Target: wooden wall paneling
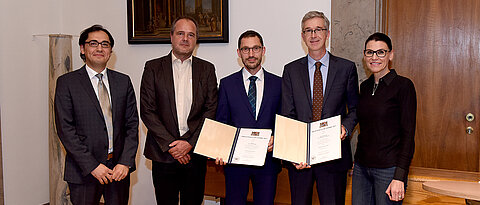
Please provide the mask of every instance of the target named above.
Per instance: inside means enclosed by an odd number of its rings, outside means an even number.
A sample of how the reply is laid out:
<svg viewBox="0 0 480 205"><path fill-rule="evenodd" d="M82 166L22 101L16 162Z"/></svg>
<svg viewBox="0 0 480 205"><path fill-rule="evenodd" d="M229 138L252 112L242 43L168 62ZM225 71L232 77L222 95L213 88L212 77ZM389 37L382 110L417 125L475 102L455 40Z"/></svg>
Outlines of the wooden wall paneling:
<svg viewBox="0 0 480 205"><path fill-rule="evenodd" d="M395 53L393 66L399 74L409 77L414 83L416 88L418 104L417 117L416 148L412 166L478 172L480 168L479 138L480 98L480 64L479 57L480 15L476 11L480 10L480 2L476 0L466 0L461 2L450 0L432 0L418 1L414 0L394 1L386 0L387 15L386 13L387 32L392 39ZM473 122L466 122L465 115L471 112L477 117ZM468 126L474 127L474 132L470 136L465 130Z"/></svg>

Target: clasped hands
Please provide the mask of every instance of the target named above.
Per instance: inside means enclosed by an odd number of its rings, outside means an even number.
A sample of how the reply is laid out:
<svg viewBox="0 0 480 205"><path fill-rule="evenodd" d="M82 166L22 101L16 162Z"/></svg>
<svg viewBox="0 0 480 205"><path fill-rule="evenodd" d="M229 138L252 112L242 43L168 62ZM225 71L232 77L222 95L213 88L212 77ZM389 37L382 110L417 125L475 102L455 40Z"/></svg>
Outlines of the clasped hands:
<svg viewBox="0 0 480 205"><path fill-rule="evenodd" d="M110 183L114 181L120 181L122 180L128 175L129 169L126 165L118 164L112 169L110 169L106 166L104 164L100 164L90 173L102 184L106 184Z"/></svg>
<svg viewBox="0 0 480 205"><path fill-rule="evenodd" d="M269 141L267 150L268 152L272 152L273 150L273 137L272 135ZM227 164L228 163L224 162L222 158L218 158L218 156L215 161L216 164L218 165L222 165L222 166Z"/></svg>
<svg viewBox="0 0 480 205"><path fill-rule="evenodd" d="M183 140L177 140L169 144L170 149L168 151L172 156L174 159L178 160L180 164L188 164L191 159L191 157L188 153L190 152L193 147L193 146L188 143L187 141Z"/></svg>

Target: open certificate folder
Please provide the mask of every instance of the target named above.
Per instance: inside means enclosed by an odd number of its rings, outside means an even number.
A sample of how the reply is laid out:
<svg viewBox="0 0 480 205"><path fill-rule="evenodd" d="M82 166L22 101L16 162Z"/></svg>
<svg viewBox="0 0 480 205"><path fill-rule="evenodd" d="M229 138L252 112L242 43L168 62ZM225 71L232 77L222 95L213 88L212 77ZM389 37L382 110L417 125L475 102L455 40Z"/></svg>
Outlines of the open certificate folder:
<svg viewBox="0 0 480 205"><path fill-rule="evenodd" d="M311 165L320 163L341 158L341 141L340 137L341 131L341 119L340 115L326 119L310 123L306 123L288 118L280 115L276 115L273 157L296 163L302 162Z"/></svg>
<svg viewBox="0 0 480 205"><path fill-rule="evenodd" d="M265 129L260 129L238 128L209 119L205 119L200 135L194 150L195 153L209 157L214 159L218 157L223 159L226 163L248 165L263 166L265 161L268 145L273 130Z"/></svg>

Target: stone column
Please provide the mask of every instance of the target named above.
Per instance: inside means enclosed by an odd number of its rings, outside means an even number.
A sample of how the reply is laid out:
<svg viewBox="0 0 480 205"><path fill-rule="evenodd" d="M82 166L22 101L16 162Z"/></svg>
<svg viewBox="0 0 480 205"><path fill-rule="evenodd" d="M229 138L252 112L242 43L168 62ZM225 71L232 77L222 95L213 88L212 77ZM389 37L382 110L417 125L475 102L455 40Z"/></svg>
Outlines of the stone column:
<svg viewBox="0 0 480 205"><path fill-rule="evenodd" d="M356 63L360 83L368 77L369 73L362 63L363 57L364 43L367 38L376 31L376 10L377 0L358 0L354 1L348 0L334 0L332 3L331 38L331 51L334 55L348 59Z"/></svg>
<svg viewBox="0 0 480 205"><path fill-rule="evenodd" d="M59 76L72 70L72 35L56 34L51 34L49 37L49 110L49 165L50 203L52 205L67 205L71 204L67 190L67 184L63 179L64 173L65 151L58 137L56 130L54 110L54 98L56 85L56 81Z"/></svg>
<svg viewBox="0 0 480 205"><path fill-rule="evenodd" d="M359 84L368 78L370 73L363 63L363 57L364 43L367 38L376 31L378 26L375 19L378 18L378 7L380 0L358 0L354 1L348 0L332 0L331 39L331 51L333 55L345 58L355 62L359 79ZM351 145L353 155L356 150L357 139L358 135L358 129L355 129L352 134Z"/></svg>

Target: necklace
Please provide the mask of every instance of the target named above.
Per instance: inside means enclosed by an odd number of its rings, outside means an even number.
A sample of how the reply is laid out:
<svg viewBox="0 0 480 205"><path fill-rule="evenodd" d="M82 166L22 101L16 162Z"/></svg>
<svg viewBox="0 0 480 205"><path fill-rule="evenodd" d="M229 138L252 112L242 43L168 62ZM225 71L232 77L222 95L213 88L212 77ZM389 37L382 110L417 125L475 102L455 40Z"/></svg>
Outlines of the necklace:
<svg viewBox="0 0 480 205"><path fill-rule="evenodd" d="M374 95L376 90L377 90L378 86L377 82L376 84L375 82L373 88L372 97Z"/></svg>

